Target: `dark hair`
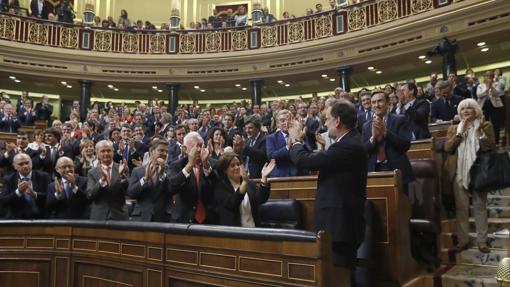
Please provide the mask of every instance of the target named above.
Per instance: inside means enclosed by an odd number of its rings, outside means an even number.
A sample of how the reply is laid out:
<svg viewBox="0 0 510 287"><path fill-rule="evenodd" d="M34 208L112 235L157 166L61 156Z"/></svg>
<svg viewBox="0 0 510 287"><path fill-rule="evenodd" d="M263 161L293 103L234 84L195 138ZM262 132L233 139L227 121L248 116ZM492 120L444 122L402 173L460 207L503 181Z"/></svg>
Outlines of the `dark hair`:
<svg viewBox="0 0 510 287"><path fill-rule="evenodd" d="M216 127L211 129L210 130L207 137L207 141L209 140L213 141L214 133L219 130L223 139L224 139L224 144L225 146L228 141L228 136L226 132L223 128ZM214 142L213 143L214 145Z"/></svg>
<svg viewBox="0 0 510 287"><path fill-rule="evenodd" d="M150 145L149 151L152 151L156 149L159 145L163 145L168 146L168 142L164 140L157 138L153 140Z"/></svg>
<svg viewBox="0 0 510 287"><path fill-rule="evenodd" d="M50 134L54 135L58 142L59 140L60 142L61 137L61 133L58 129L54 128L47 128L44 133L46 134Z"/></svg>
<svg viewBox="0 0 510 287"><path fill-rule="evenodd" d="M224 175L225 172L228 168L231 162L234 158L238 158L238 159L242 164L242 160L240 156L234 152L224 152L219 158L216 164L216 169L219 173Z"/></svg>
<svg viewBox="0 0 510 287"><path fill-rule="evenodd" d="M386 101L389 101L389 94L386 93L382 90L380 90L376 89L378 90L373 90L371 94L371 99L374 95L379 94L383 94Z"/></svg>
<svg viewBox="0 0 510 287"><path fill-rule="evenodd" d="M17 134L17 136L25 136L29 137L29 134L25 131L19 131L18 129Z"/></svg>
<svg viewBox="0 0 510 287"><path fill-rule="evenodd" d="M114 129L110 130L109 134L109 138L111 138L114 131L118 131L120 134L120 129L118 128L112 128Z"/></svg>
<svg viewBox="0 0 510 287"><path fill-rule="evenodd" d="M125 123L121 125L121 129L126 128L132 131L133 130L131 126L129 124Z"/></svg>
<svg viewBox="0 0 510 287"><path fill-rule="evenodd" d="M260 129L261 127L261 119L259 115L255 114L248 116L244 123L245 126L250 123L254 125L256 127L254 128Z"/></svg>
<svg viewBox="0 0 510 287"><path fill-rule="evenodd" d="M416 99L417 95L417 88L416 84L411 82L407 82L406 84L408 89L411 90L413 90L413 94Z"/></svg>
<svg viewBox="0 0 510 287"><path fill-rule="evenodd" d="M352 129L356 126L357 118L357 114L355 106L350 101L340 99L334 103L331 107L330 113L333 118L339 118L344 126L348 129Z"/></svg>

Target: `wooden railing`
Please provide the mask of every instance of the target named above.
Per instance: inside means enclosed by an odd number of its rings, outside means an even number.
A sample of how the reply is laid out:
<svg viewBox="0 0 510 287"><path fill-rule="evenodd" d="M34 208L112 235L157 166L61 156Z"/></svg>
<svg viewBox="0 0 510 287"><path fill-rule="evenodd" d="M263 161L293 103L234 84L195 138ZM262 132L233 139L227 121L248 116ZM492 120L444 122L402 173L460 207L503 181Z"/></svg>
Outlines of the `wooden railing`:
<svg viewBox="0 0 510 287"><path fill-rule="evenodd" d="M7 14L0 14L0 39L30 44L61 48L100 52L139 54L197 54L242 51L256 49L290 45L326 38L362 30L451 5L462 0L376 0L343 7L339 10L334 10L308 16L266 24L236 28L208 30L182 30L174 31L154 30L150 31L108 30L37 20L33 18L12 16Z"/></svg>

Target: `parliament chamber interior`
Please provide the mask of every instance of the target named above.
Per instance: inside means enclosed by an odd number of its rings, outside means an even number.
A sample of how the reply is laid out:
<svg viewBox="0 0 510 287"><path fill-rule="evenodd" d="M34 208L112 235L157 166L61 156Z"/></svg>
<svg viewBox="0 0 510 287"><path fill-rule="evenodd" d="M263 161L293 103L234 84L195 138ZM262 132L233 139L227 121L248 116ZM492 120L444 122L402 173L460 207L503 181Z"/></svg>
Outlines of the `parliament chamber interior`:
<svg viewBox="0 0 510 287"><path fill-rule="evenodd" d="M510 0L239 0L163 0L139 1L117 0L0 0L0 176L0 287L38 287L126 287L242 286L461 287L510 286L510 132L510 90L508 82L510 55Z"/></svg>

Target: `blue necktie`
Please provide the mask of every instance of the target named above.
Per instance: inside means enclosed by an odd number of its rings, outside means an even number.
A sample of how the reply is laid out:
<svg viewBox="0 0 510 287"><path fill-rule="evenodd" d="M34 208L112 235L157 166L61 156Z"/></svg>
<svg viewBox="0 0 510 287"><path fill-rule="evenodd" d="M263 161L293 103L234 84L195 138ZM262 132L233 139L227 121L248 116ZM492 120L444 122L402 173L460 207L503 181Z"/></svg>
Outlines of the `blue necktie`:
<svg viewBox="0 0 510 287"><path fill-rule="evenodd" d="M71 196L71 192L69 188L69 184L70 183L66 182L64 184L64 189L65 195L67 199L70 199L72 195Z"/></svg>

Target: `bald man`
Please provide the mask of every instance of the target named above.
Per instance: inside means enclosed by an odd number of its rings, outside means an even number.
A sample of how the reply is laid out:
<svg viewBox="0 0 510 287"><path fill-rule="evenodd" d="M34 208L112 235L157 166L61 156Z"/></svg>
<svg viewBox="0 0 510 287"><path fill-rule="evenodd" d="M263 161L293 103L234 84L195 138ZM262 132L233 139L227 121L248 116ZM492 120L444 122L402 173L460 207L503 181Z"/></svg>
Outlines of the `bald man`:
<svg viewBox="0 0 510 287"><path fill-rule="evenodd" d="M4 177L4 183L2 192L0 195L0 201L7 212L6 218L11 219L19 219L44 218L44 207L48 186L50 182L49 174L36 170L32 170L32 160L26 153L18 153L13 160L13 164L16 171Z"/></svg>
<svg viewBox="0 0 510 287"><path fill-rule="evenodd" d="M57 219L89 219L89 205L90 203L86 195L86 190L87 178L79 176L74 173L74 162L68 157L61 157L56 161L55 174L55 181L49 185L48 193L46 203L46 210L49 217Z"/></svg>

